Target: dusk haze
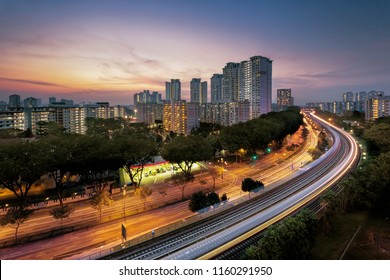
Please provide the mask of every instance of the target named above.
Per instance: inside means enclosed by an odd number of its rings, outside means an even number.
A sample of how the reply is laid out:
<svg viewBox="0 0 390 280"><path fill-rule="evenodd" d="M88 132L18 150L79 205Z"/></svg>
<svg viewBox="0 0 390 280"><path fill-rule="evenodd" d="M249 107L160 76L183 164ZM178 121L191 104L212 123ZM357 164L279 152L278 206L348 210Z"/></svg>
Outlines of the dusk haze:
<svg viewBox="0 0 390 280"><path fill-rule="evenodd" d="M50 95L80 101L108 101L112 104L131 104L133 94L147 89L164 93L166 81L174 77L182 80L182 98L189 100L190 82L194 76L208 82L214 73L219 73L228 61L239 62L254 55L262 55L273 59L273 100L276 100L276 88L293 88L296 104L303 104L307 101L329 101L338 100L341 93L348 91L359 91L382 90L389 93L390 53L390 1L384 1L227 1L61 1L35 1L1 0L0 5L0 100L7 101L10 94L17 94L24 98L31 96L47 101Z"/></svg>

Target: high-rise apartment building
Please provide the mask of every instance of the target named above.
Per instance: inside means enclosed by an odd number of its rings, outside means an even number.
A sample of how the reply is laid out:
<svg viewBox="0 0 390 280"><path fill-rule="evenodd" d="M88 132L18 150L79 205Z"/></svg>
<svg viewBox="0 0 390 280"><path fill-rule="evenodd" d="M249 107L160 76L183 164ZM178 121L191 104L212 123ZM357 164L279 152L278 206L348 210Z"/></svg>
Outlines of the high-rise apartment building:
<svg viewBox="0 0 390 280"><path fill-rule="evenodd" d="M244 101L232 102L216 103L212 103L202 104L200 107L200 121L203 122L219 124L226 126L230 126L241 122L245 122L249 120L250 104L248 100Z"/></svg>
<svg viewBox="0 0 390 280"><path fill-rule="evenodd" d="M137 112L137 122L144 123L148 125L154 125L156 120L162 120L163 110L163 106L162 101L161 94L157 92L154 92L150 94L149 90L144 90L144 92L136 93L134 96L134 107Z"/></svg>
<svg viewBox="0 0 390 280"><path fill-rule="evenodd" d="M158 120L163 121L163 104L151 103L137 103L136 107L135 107L137 111L137 122L139 123L143 123L147 125L154 125L157 119Z"/></svg>
<svg viewBox="0 0 390 280"><path fill-rule="evenodd" d="M195 102L200 103L201 93L201 79L199 78L193 78L190 83L190 102Z"/></svg>
<svg viewBox="0 0 390 280"><path fill-rule="evenodd" d="M171 100L171 82L165 82L165 94L166 92L165 100L167 101Z"/></svg>
<svg viewBox="0 0 390 280"><path fill-rule="evenodd" d="M239 80L239 87L238 100L241 101L245 100L249 100L251 99L252 89L252 74L251 61L243 61L240 63Z"/></svg>
<svg viewBox="0 0 390 280"><path fill-rule="evenodd" d="M250 118L252 119L257 118L264 114L271 112L272 94L272 61L268 58L260 56L255 56L250 58L252 71L251 69L252 90L249 101L250 101Z"/></svg>
<svg viewBox="0 0 390 280"><path fill-rule="evenodd" d="M188 103L187 104L187 132L185 133L190 134L192 130L192 129L197 128L200 126L200 103L196 102L190 102Z"/></svg>
<svg viewBox="0 0 390 280"><path fill-rule="evenodd" d="M56 102L56 97L49 97L49 105L50 105Z"/></svg>
<svg viewBox="0 0 390 280"><path fill-rule="evenodd" d="M291 94L291 89L277 89L277 110L280 111L286 110L289 107L294 106L294 100Z"/></svg>
<svg viewBox="0 0 390 280"><path fill-rule="evenodd" d="M19 95L13 94L15 95L10 95L9 98L9 107L12 108L17 108L21 107L21 102L20 95Z"/></svg>
<svg viewBox="0 0 390 280"><path fill-rule="evenodd" d="M371 121L381 117L389 117L390 115L390 96L387 96L379 95L372 98L368 98L366 101L365 119L368 121Z"/></svg>
<svg viewBox="0 0 390 280"><path fill-rule="evenodd" d="M230 62L223 68L223 91L222 100L223 102L227 102L238 101L239 91L239 81L240 63L236 63Z"/></svg>
<svg viewBox="0 0 390 280"><path fill-rule="evenodd" d="M164 102L163 120L163 124L166 131L172 131L178 134L187 134L187 104L185 100L177 100L175 101L168 101Z"/></svg>
<svg viewBox="0 0 390 280"><path fill-rule="evenodd" d="M6 111L8 108L8 103L4 101L0 101L0 111Z"/></svg>
<svg viewBox="0 0 390 280"><path fill-rule="evenodd" d="M24 99L24 107L27 107L25 108L30 107L30 108L33 107L38 107L38 101L37 99L32 97L27 97L29 98Z"/></svg>
<svg viewBox="0 0 390 280"><path fill-rule="evenodd" d="M272 93L272 61L268 58L260 56L254 56L247 61L243 61L240 63L235 63L229 62L223 69L223 102L232 102L249 100L250 104L250 119L256 118L271 111Z"/></svg>
<svg viewBox="0 0 390 280"><path fill-rule="evenodd" d="M180 79L171 79L171 82L166 82L166 100L169 101L173 101L180 100L181 98L181 84Z"/></svg>
<svg viewBox="0 0 390 280"><path fill-rule="evenodd" d="M352 92L346 92L342 94L342 101L347 102L351 102L355 101L355 94Z"/></svg>
<svg viewBox="0 0 390 280"><path fill-rule="evenodd" d="M87 113L87 108L83 107L58 107L54 109L56 110L51 111L49 115L49 121L55 122L64 128L66 132L70 133L85 134L86 132L86 128L85 121Z"/></svg>
<svg viewBox="0 0 390 280"><path fill-rule="evenodd" d="M202 82L200 78L193 78L190 83L190 102L194 102L202 104L207 103L207 82L205 81Z"/></svg>
<svg viewBox="0 0 390 280"><path fill-rule="evenodd" d="M74 101L70 99L61 99L60 102L63 103L68 106L73 106L74 105Z"/></svg>
<svg viewBox="0 0 390 280"><path fill-rule="evenodd" d="M207 96L208 90L207 81L203 81L201 84L201 91L200 100L200 104L204 104L207 103Z"/></svg>
<svg viewBox="0 0 390 280"><path fill-rule="evenodd" d="M11 128L23 131L27 129L25 122L25 114L23 110L24 109L20 109L16 110L0 112L0 129L9 129Z"/></svg>
<svg viewBox="0 0 390 280"><path fill-rule="evenodd" d="M156 92L149 93L151 92L149 90L145 90L142 92L134 94L133 99L133 104L135 105L138 103L151 103L162 104L162 98L160 93Z"/></svg>
<svg viewBox="0 0 390 280"><path fill-rule="evenodd" d="M221 74L213 74L213 75L210 80L211 80L211 103L215 103L222 102L222 98L223 94L222 93L223 85L222 81L223 79L223 75Z"/></svg>

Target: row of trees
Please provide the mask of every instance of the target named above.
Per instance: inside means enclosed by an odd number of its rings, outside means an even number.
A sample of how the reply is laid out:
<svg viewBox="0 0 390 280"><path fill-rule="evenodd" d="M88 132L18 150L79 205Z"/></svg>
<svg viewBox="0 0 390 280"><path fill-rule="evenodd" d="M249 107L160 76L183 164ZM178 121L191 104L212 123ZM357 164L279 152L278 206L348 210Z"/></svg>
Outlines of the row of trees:
<svg viewBox="0 0 390 280"><path fill-rule="evenodd" d="M305 209L293 217L289 217L276 224L272 225L265 231L263 236L256 245L249 246L244 255L244 259L263 260L291 260L310 259L312 249L315 244L315 239L317 228L317 219L313 212Z"/></svg>
<svg viewBox="0 0 390 280"><path fill-rule="evenodd" d="M213 205L218 203L222 201L226 201L228 199L226 193L225 193L220 197L214 191L207 194L202 191L199 191L192 194L189 204L189 209L194 212Z"/></svg>
<svg viewBox="0 0 390 280"><path fill-rule="evenodd" d="M41 129L41 137L34 141L14 141L0 146L0 185L13 193L16 199L6 217L2 220L2 224L10 224L15 226L16 232L20 225L33 213L26 209L30 202L29 193L34 183L44 175L49 176L53 180L57 198L60 206L50 211L53 217L61 220L69 216L72 211L71 207L63 204L65 188L70 185L70 178L74 175L80 176L82 183L93 186L94 192L91 201L92 207L98 210L101 217L101 210L112 202L107 192L109 182L116 182L119 167L124 167L135 185L141 186L143 169L146 163L150 162L158 153L158 146L153 134L142 127L128 127L100 134L90 133L86 135L76 135L63 133L57 129Z"/></svg>
<svg viewBox="0 0 390 280"><path fill-rule="evenodd" d="M257 150L265 150L271 142L275 141L277 146L281 146L284 139L287 135L295 133L303 123L303 118L298 107L291 107L289 110L277 113L273 112L256 119L254 119L244 123L240 123L229 127L225 127L221 130L220 139L221 145L226 148L231 152L237 153L241 149L247 150L251 153L255 155Z"/></svg>

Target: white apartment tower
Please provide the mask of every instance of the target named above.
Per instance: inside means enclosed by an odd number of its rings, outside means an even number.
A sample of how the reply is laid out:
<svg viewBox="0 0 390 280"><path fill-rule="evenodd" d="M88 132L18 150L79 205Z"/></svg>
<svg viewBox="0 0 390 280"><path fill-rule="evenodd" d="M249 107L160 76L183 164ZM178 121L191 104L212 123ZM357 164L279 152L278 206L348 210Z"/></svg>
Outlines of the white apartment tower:
<svg viewBox="0 0 390 280"><path fill-rule="evenodd" d="M250 119L256 118L271 111L272 93L272 61L268 58L260 56L255 56L247 60L240 63L235 63L229 62L223 69L223 89L222 102L232 102L249 100L250 106Z"/></svg>
<svg viewBox="0 0 390 280"><path fill-rule="evenodd" d="M257 118L264 114L271 112L272 94L272 61L268 58L260 56L255 56L250 58L251 64L251 69L252 90L249 101L250 101L250 118L252 119Z"/></svg>

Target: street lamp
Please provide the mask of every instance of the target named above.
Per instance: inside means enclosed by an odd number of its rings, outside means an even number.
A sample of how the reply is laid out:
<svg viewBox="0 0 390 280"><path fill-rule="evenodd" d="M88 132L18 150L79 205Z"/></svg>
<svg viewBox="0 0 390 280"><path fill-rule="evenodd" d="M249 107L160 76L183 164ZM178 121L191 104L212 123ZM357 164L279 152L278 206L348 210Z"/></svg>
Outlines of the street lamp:
<svg viewBox="0 0 390 280"><path fill-rule="evenodd" d="M224 164L227 165L227 161L226 163L222 157L220 160L217 161L220 161L221 165L220 169L221 171L222 187L223 187L223 178L224 166L223 166Z"/></svg>
<svg viewBox="0 0 390 280"><path fill-rule="evenodd" d="M125 207L125 200L127 192L126 189L126 185L123 186L123 192L122 190L124 202L123 210L124 222L126 222L126 218Z"/></svg>

